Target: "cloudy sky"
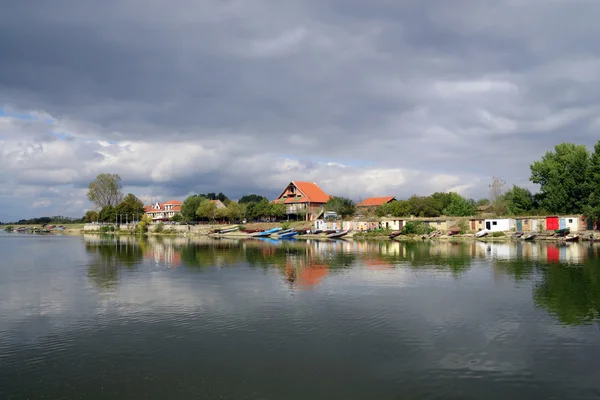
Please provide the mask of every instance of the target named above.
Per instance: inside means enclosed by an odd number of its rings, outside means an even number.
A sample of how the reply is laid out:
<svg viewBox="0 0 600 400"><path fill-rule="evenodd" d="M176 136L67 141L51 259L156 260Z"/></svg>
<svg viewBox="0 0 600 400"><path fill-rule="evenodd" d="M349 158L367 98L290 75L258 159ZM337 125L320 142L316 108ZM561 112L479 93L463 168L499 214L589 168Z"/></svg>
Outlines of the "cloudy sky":
<svg viewBox="0 0 600 400"><path fill-rule="evenodd" d="M126 189L144 200L182 198L193 192L221 191L233 198L252 192L274 197L290 179L317 181L328 193L356 198L389 194L401 197L441 190L456 190L474 198L485 197L492 177L501 176L510 184L528 185L529 164L558 142L569 141L591 145L600 137L600 49L599 2L588 0L469 0L438 1L396 0L182 0L175 4L164 0L46 1L3 1L0 27L0 220L55 214L78 216L91 206L85 198L86 186L99 172L120 173Z"/></svg>

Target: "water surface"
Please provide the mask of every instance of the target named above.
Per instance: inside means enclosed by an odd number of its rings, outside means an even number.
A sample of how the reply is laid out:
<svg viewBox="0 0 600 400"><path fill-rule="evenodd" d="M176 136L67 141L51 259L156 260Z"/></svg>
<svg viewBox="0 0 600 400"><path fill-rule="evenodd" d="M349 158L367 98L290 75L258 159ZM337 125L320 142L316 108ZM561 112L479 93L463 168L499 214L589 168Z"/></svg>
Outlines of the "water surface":
<svg viewBox="0 0 600 400"><path fill-rule="evenodd" d="M532 243L357 243L349 241L309 242L250 241L170 238L36 236L0 233L0 399L20 399L190 399L533 399L588 399L600 397L600 345L598 324L600 307L600 259L597 246Z"/></svg>

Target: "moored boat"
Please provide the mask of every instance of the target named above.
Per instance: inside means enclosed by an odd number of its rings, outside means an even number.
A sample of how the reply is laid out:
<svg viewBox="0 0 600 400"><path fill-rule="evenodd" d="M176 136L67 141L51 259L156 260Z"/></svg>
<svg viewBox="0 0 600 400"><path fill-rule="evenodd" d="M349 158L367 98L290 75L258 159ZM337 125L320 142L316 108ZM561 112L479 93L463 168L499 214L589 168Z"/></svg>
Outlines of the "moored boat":
<svg viewBox="0 0 600 400"><path fill-rule="evenodd" d="M476 233L475 236L476 237L478 238L486 236L490 233L490 231L486 229L485 229Z"/></svg>
<svg viewBox="0 0 600 400"><path fill-rule="evenodd" d="M570 232L570 228L561 228L563 229L554 230L555 234L558 236L563 236L563 237L569 234Z"/></svg>
<svg viewBox="0 0 600 400"><path fill-rule="evenodd" d="M263 231L252 234L253 237L267 237L273 234L282 230L282 228L274 228L272 229Z"/></svg>
<svg viewBox="0 0 600 400"><path fill-rule="evenodd" d="M221 234L233 232L239 229L239 227L237 226L228 228L224 229L221 229L216 232L220 234Z"/></svg>
<svg viewBox="0 0 600 400"><path fill-rule="evenodd" d="M530 241L534 239L537 235L535 234L529 234L524 236L521 238L525 241Z"/></svg>
<svg viewBox="0 0 600 400"><path fill-rule="evenodd" d="M292 238L297 235L298 235L298 232L294 231L289 231L291 232L286 232L282 234L278 234L278 238L281 239L287 239Z"/></svg>
<svg viewBox="0 0 600 400"><path fill-rule="evenodd" d="M459 228L453 228L447 231L449 232L447 234L450 236L456 235L460 233L461 231L461 229Z"/></svg>
<svg viewBox="0 0 600 400"><path fill-rule="evenodd" d="M572 235L568 235L565 237L565 241L570 242L574 242L579 241L579 235L574 234Z"/></svg>
<svg viewBox="0 0 600 400"><path fill-rule="evenodd" d="M389 236L390 239L392 239L399 236L403 232L399 231L394 231L396 232L392 232Z"/></svg>
<svg viewBox="0 0 600 400"><path fill-rule="evenodd" d="M349 230L342 230L344 231L340 231L333 233L331 233L326 236L329 238L337 238L342 237L348 234L349 232Z"/></svg>

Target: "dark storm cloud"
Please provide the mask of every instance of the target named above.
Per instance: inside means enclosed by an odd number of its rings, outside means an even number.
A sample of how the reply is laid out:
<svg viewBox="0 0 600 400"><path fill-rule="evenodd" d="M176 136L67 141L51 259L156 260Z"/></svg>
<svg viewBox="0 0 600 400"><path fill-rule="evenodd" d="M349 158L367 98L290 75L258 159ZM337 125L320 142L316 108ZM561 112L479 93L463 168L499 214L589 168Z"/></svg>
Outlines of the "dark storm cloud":
<svg viewBox="0 0 600 400"><path fill-rule="evenodd" d="M400 196L425 191L460 187L475 196L484 196L490 176L500 175L512 183L527 184L528 164L560 141L571 140L590 145L598 138L600 48L596 18L600 5L588 1L534 0L380 1L343 0L287 1L189 0L174 4L156 0L112 0L88 3L72 0L8 2L0 14L0 104L35 116L31 122L0 117L0 156L12 187L23 187L25 197L49 187L72 184L81 189L98 172L118 172L133 189L154 195L181 196L193 191L274 192L289 179L327 181L333 191L360 196L391 191Z"/></svg>

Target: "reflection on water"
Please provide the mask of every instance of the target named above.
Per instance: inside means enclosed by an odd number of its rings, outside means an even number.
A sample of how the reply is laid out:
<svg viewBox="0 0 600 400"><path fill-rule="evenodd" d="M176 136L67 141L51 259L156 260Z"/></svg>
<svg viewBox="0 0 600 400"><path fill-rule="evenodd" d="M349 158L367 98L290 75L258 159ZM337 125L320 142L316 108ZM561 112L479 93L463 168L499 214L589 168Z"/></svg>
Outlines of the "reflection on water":
<svg viewBox="0 0 600 400"><path fill-rule="evenodd" d="M537 242L500 243L433 241L424 242L284 241L167 237L103 236L87 235L82 238L0 234L0 248L4 261L0 268L0 399L55 398L118 399L144 398L345 399L384 398L463 399L599 398L600 388L596 365L600 355L600 343L597 339L600 305L599 246Z"/></svg>

